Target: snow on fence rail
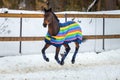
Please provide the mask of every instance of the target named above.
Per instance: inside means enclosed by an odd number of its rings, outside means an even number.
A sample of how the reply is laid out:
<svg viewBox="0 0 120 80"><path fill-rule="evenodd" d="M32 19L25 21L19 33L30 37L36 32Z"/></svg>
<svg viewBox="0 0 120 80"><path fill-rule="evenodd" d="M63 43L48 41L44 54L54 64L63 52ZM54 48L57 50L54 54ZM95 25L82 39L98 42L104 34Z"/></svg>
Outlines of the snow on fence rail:
<svg viewBox="0 0 120 80"><path fill-rule="evenodd" d="M74 17L81 18L104 18L102 19L107 18L120 18L120 14L58 14L56 15L60 18L72 18L70 17L76 18ZM0 41L37 41L42 40L45 38L43 37L25 37L19 36L21 37L0 37ZM43 14L15 14L11 13L7 14L3 13L0 13L0 17L4 17L17 18L43 18ZM120 38L120 34L105 35L103 31L103 35L85 35L84 37L88 39L107 39ZM106 22L103 22L103 26L104 24Z"/></svg>

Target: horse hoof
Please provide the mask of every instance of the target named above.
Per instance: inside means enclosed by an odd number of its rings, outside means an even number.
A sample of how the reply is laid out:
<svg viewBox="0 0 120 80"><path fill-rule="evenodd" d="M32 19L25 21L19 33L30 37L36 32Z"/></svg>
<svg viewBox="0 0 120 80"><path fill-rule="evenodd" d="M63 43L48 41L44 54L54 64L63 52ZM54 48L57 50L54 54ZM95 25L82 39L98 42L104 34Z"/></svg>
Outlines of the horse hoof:
<svg viewBox="0 0 120 80"><path fill-rule="evenodd" d="M73 65L75 62L75 60L70 61L72 62Z"/></svg>
<svg viewBox="0 0 120 80"><path fill-rule="evenodd" d="M64 54L60 54L62 58L64 55Z"/></svg>
<svg viewBox="0 0 120 80"><path fill-rule="evenodd" d="M64 62L61 62L60 65L64 65Z"/></svg>
<svg viewBox="0 0 120 80"><path fill-rule="evenodd" d="M46 58L46 61L49 62L49 58Z"/></svg>

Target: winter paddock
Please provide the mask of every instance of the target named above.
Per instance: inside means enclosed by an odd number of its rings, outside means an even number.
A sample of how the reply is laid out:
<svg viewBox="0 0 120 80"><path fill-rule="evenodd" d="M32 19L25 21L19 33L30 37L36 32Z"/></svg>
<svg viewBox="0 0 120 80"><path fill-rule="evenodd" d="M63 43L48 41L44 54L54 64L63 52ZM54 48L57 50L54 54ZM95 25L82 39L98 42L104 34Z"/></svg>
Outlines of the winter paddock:
<svg viewBox="0 0 120 80"><path fill-rule="evenodd" d="M75 64L71 64L72 55L73 55L75 49L75 45L72 43L70 43L71 50L64 62L65 64L62 66L56 63L55 58L54 60L55 47L51 46L46 52L46 54L49 58L49 62L44 61L41 51L45 43L44 41L38 41L40 40L32 41L18 41L20 40L14 41L14 36L15 37L27 37L25 36L32 37L38 37L45 36L47 32L47 29L43 28L42 24L43 22L43 18L8 18L4 17L0 18L0 37L3 37L2 39L6 39L5 37L13 37L12 41L0 41L0 56L4 56L5 57L0 57L0 80L52 80L62 80L60 79L67 80L97 80L120 80L120 38L119 40L120 29L119 25L120 19L118 18L104 18L106 19L100 18L77 18L71 17L73 18L67 18L68 21L73 19L79 23L80 24L83 31L83 35L116 35L117 38L108 39L110 38L104 39L101 38L96 40L97 36L93 39L90 39L81 45L76 58L76 62ZM84 13L76 12L61 12L55 14L58 14L88 14L109 14L120 14L120 11L109 11L107 12L82 12ZM16 11L17 14L24 13L31 13L28 11ZM60 18L60 22L65 22L66 18ZM60 54L62 54L64 53L64 47L62 47L61 51L60 49ZM10 10L7 12L12 13L16 12L14 10ZM30 12L35 14L39 14L41 12ZM21 30L21 25L22 27L22 33L20 32ZM95 53L98 52L102 52L98 54ZM61 57L59 54L59 58L62 58ZM21 21L22 19L22 25L21 23L20 25ZM41 14L43 14L42 11Z"/></svg>

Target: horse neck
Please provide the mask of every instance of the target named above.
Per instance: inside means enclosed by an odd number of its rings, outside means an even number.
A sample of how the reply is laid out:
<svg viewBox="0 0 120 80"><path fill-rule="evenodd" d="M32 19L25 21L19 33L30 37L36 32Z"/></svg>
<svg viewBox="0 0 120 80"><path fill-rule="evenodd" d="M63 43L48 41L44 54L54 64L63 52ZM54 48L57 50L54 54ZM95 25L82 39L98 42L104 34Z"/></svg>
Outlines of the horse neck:
<svg viewBox="0 0 120 80"><path fill-rule="evenodd" d="M59 24L59 22L55 19L53 17L52 21L53 22L49 24L48 27L48 31L51 36L56 36L58 33L60 29Z"/></svg>

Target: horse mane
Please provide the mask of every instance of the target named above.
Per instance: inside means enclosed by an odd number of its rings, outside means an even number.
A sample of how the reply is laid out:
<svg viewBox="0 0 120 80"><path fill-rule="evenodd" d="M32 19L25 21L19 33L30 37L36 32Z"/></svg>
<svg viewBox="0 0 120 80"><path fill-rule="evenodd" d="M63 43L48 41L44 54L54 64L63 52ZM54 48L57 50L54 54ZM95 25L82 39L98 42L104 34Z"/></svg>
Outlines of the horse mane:
<svg viewBox="0 0 120 80"><path fill-rule="evenodd" d="M57 16L55 15L56 14L51 11L57 21L59 22L59 20Z"/></svg>

